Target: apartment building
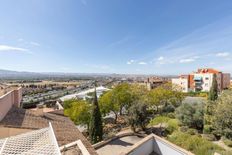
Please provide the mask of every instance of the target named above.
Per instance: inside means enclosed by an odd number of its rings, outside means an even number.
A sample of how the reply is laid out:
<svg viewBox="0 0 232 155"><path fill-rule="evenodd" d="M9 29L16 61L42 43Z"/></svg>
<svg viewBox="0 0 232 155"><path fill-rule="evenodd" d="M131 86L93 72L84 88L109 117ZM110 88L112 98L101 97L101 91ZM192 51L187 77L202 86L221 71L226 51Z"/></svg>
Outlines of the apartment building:
<svg viewBox="0 0 232 155"><path fill-rule="evenodd" d="M191 92L189 91L198 92L209 92L212 85L213 80L213 76L215 73L218 86L218 91L221 91L230 87L230 74L228 73L224 73L220 71L210 68L204 68L202 69L198 69L197 71L187 75L182 75L177 78L172 79L172 84L173 84L180 88L178 89L184 92Z"/></svg>
<svg viewBox="0 0 232 155"><path fill-rule="evenodd" d="M189 85L189 81L190 75L182 75L178 78L176 78L172 79L172 83L175 84L176 89L181 90L183 92L188 92L190 88Z"/></svg>

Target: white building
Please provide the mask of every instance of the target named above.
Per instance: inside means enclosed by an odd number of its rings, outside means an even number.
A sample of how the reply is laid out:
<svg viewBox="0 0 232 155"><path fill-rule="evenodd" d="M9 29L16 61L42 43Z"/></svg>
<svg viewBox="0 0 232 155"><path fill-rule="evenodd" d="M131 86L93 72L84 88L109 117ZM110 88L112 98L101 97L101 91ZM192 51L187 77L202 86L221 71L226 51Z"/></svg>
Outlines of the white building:
<svg viewBox="0 0 232 155"><path fill-rule="evenodd" d="M218 91L221 91L230 87L230 74L228 73L223 73L214 69L198 69L198 71L196 72L194 72L188 75L182 75L178 78L176 78L172 79L172 84L178 85L181 89L182 92L187 92L192 91L197 92L201 91L202 92L209 92L213 82L213 76L216 75L216 78L218 87Z"/></svg>
<svg viewBox="0 0 232 155"><path fill-rule="evenodd" d="M188 92L189 90L188 83L188 79L186 78L181 77L183 78L178 78L172 79L172 84L174 84L174 86L173 87L178 90L184 92Z"/></svg>
<svg viewBox="0 0 232 155"><path fill-rule="evenodd" d="M212 73L202 74L196 73L198 74L194 74L195 92L196 91L209 92L212 85L213 79L213 75Z"/></svg>
<svg viewBox="0 0 232 155"><path fill-rule="evenodd" d="M83 91L79 93L72 94L61 97L60 100L63 101L75 98L80 98L85 100L87 97L91 97L87 95L90 93L92 93L96 90L93 88L91 89L90 89ZM99 98L101 94L102 96L103 92L105 92L109 90L111 90L102 86L100 86L96 88L97 97Z"/></svg>

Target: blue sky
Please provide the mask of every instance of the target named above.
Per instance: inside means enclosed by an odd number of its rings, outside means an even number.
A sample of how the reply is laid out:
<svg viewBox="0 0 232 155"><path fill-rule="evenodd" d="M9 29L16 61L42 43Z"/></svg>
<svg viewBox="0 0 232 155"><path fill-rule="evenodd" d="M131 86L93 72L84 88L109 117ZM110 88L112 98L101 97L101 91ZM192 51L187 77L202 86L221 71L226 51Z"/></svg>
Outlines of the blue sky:
<svg viewBox="0 0 232 155"><path fill-rule="evenodd" d="M196 0L192 1L182 0L16 0L0 0L0 68L21 71L46 72L118 73L161 74L174 74L187 73L202 67L212 67L223 71L232 73L232 1L228 0Z"/></svg>

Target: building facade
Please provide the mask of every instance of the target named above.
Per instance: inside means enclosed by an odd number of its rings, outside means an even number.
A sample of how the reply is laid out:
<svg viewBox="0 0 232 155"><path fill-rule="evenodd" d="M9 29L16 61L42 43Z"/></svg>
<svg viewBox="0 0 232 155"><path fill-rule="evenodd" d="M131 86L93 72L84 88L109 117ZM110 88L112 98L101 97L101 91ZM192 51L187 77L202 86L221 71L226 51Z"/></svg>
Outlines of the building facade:
<svg viewBox="0 0 232 155"><path fill-rule="evenodd" d="M167 78L159 77L151 77L147 78L144 82L146 86L148 89L149 90L153 89L159 86L168 82L168 79Z"/></svg>
<svg viewBox="0 0 232 155"><path fill-rule="evenodd" d="M230 87L230 74L228 73L223 73L220 71L213 69L209 68L206 68L202 69L198 69L198 71L187 75L182 75L177 78L172 79L172 84L177 86L182 92L192 92L190 91L197 92L209 92L213 82L213 76L216 75L216 78L218 87L218 91L221 91Z"/></svg>

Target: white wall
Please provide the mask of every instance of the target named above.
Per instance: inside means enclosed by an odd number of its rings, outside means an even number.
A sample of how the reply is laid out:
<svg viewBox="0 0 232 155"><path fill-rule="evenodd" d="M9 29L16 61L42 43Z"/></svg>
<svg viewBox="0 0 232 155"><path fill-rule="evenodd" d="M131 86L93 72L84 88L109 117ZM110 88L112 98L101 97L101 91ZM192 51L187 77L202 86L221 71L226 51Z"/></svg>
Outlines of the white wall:
<svg viewBox="0 0 232 155"><path fill-rule="evenodd" d="M188 84L188 79L182 78L176 78L172 79L172 84L176 85L180 87L180 91L184 92L188 92L189 91Z"/></svg>
<svg viewBox="0 0 232 155"><path fill-rule="evenodd" d="M153 150L153 143L154 139L153 138L149 139L149 140L145 142L140 146L134 150L128 155L150 155Z"/></svg>
<svg viewBox="0 0 232 155"><path fill-rule="evenodd" d="M167 143L158 139L157 138L154 142L154 150L157 154L162 155L188 155L188 154L178 149L171 145L170 145Z"/></svg>
<svg viewBox="0 0 232 155"><path fill-rule="evenodd" d="M209 92L212 85L213 78L213 74L211 73L206 73L202 74L200 73L198 74L194 74L194 78L197 77L201 77L202 78L202 82L201 87L202 85L202 91ZM220 77L217 77L219 80L217 81L221 81L220 80Z"/></svg>
<svg viewBox="0 0 232 155"><path fill-rule="evenodd" d="M128 154L131 155L149 155L153 152L154 152L158 155L193 155L192 153L188 152L177 146L176 146L169 142L165 140L160 138L152 137L145 141L140 145L138 147L134 148L135 149Z"/></svg>

